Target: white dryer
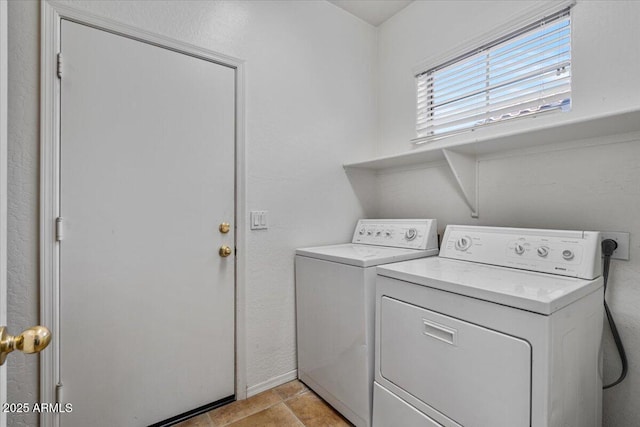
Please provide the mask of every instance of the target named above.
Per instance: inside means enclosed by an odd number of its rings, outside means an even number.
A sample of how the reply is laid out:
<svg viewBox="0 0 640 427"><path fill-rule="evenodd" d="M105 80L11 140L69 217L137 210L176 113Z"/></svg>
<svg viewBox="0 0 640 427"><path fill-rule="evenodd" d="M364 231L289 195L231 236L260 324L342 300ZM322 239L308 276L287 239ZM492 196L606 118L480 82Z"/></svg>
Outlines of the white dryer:
<svg viewBox="0 0 640 427"><path fill-rule="evenodd" d="M420 220L358 220L351 243L337 245L298 249L295 256L298 375L300 379L356 426L371 426L373 393L374 327L376 266L388 263L438 255L436 220Z"/></svg>
<svg viewBox="0 0 640 427"><path fill-rule="evenodd" d="M603 287L599 233L593 232L450 226L446 229L439 257L404 262L378 267L376 302L376 345L373 426L378 427L403 426L494 427L601 427L601 340L603 325Z"/></svg>

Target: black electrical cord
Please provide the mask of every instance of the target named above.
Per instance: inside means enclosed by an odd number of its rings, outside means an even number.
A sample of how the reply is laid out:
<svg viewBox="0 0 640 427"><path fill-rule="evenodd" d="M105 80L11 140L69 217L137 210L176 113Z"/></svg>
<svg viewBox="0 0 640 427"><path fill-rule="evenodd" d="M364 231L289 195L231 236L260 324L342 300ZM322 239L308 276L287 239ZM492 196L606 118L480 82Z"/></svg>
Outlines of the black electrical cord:
<svg viewBox="0 0 640 427"><path fill-rule="evenodd" d="M608 322L618 351L622 366L622 370L618 379L611 383L603 386L603 389L608 389L618 384L623 381L627 374L628 368L628 362L625 350L615 322L612 315L605 298L604 302L604 306ZM603 274L604 286L604 291L606 294L609 273L611 256L617 247L618 246L616 241L611 239L606 239L602 241L602 250L604 258Z"/></svg>

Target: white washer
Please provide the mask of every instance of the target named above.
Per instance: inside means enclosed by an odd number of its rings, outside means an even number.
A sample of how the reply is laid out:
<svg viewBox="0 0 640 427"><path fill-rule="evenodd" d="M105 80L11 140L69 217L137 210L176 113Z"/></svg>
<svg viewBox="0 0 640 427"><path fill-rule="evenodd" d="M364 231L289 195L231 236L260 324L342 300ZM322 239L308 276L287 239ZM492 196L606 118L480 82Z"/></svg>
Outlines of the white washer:
<svg viewBox="0 0 640 427"><path fill-rule="evenodd" d="M378 267L376 299L376 340L373 426L378 427L396 426L533 427L600 427L602 415L601 339L603 324L603 287L599 233L593 232L450 226L446 229L439 257L397 263Z"/></svg>
<svg viewBox="0 0 640 427"><path fill-rule="evenodd" d="M299 378L356 426L371 426L373 391L374 327L376 265L438 255L436 220L359 220L351 243L338 245L298 249L295 256L296 279L298 372Z"/></svg>

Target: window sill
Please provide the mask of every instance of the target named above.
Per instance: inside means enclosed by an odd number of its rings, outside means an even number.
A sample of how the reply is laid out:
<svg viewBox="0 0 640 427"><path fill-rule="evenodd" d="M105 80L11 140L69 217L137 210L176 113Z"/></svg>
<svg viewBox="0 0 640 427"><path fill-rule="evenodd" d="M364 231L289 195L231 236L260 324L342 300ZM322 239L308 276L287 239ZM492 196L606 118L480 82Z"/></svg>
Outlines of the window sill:
<svg viewBox="0 0 640 427"><path fill-rule="evenodd" d="M356 169L379 170L423 164L446 159L464 195L466 202L471 210L471 217L478 217L477 160L477 156L512 150L584 139L636 132L640 130L640 108L611 114L565 121L561 123L546 124L531 130L505 133L498 135L481 135L475 132L470 132L453 139L443 139L427 143L409 152L344 164L345 169Z"/></svg>

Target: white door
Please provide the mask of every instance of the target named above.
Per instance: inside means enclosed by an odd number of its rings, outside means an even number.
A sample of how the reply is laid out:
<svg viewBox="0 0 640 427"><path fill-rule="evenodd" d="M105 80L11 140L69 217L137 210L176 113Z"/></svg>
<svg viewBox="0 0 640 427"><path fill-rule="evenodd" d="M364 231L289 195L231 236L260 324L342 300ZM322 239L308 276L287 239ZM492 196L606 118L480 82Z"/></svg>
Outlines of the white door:
<svg viewBox="0 0 640 427"><path fill-rule="evenodd" d="M0 326L6 325L6 302L7 256L6 247L7 241L6 229L7 221L7 70L8 72L7 37L8 33L7 26L7 2L0 2ZM0 404L7 402L6 387L6 365L0 366ZM0 427L6 427L6 413L0 410Z"/></svg>
<svg viewBox="0 0 640 427"><path fill-rule="evenodd" d="M147 426L234 395L234 254L223 258L218 251L224 245L234 248L234 229L222 234L218 225L234 220L235 70L226 66L63 19L61 26L62 77L61 81L60 196L63 237L60 246L60 377L63 403L72 403L72 412L60 414L61 427Z"/></svg>
<svg viewBox="0 0 640 427"><path fill-rule="evenodd" d="M7 394L6 358L12 351L17 350L27 353L41 352L49 344L51 337L50 331L40 326L26 330L22 334L14 336L9 333L16 333L15 329L7 327L7 306L6 302L7 292L7 201L8 197L7 180L7 168L8 164L7 153L7 86L8 59L7 50L7 1L0 1L0 8L0 337L2 341L0 357L0 405L0 427L7 427L7 413L26 412L30 411L33 405L29 402L9 402Z"/></svg>

